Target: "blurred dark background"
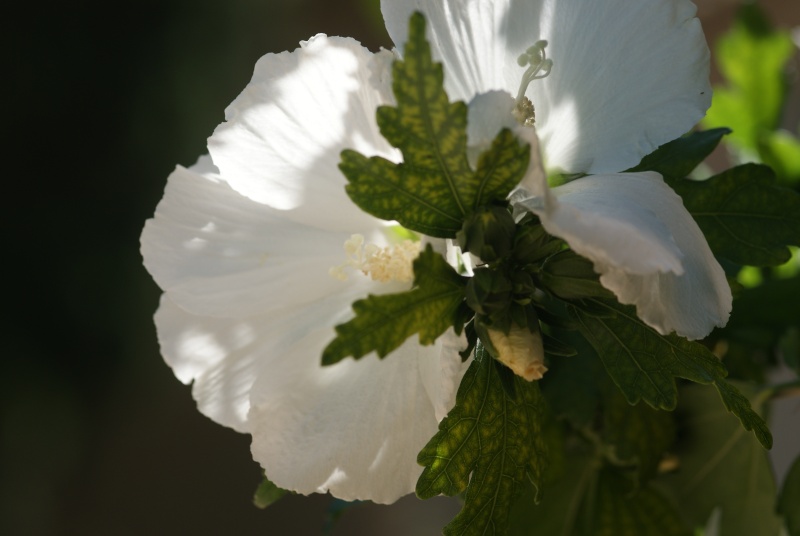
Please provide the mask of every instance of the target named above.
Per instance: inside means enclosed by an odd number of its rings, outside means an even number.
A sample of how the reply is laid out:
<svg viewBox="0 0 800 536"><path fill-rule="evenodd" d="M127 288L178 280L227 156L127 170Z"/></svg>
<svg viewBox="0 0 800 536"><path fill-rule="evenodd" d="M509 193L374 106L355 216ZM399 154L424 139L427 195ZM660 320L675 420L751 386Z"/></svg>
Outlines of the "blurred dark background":
<svg viewBox="0 0 800 536"><path fill-rule="evenodd" d="M392 46L383 28L377 0L150 0L115 5L79 0L71 2L16 3L14 16L6 13L3 24L5 188L4 266L8 284L2 322L4 349L0 364L0 535L285 534L320 535L330 498L289 497L266 511L257 510L250 501L261 474L249 454L249 438L212 423L197 412L188 387L179 383L159 356L152 319L160 292L140 263L138 240L144 221L151 216L175 164L191 165L204 151L206 138L223 119L223 110L249 81L255 61L264 53L295 49L299 41L320 32L354 37L372 49ZM422 502L406 497L398 508L362 504L345 513L333 534L437 534L458 508L451 500ZM700 12L710 41L728 26L738 3L731 0L700 0ZM780 27L800 26L800 3L774 0L761 3Z"/></svg>

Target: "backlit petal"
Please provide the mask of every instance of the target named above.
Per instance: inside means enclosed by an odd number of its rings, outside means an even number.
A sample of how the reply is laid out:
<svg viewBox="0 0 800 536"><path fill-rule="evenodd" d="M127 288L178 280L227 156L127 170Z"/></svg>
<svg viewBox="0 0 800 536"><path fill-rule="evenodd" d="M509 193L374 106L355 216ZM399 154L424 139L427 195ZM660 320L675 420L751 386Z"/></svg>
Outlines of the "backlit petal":
<svg viewBox="0 0 800 536"><path fill-rule="evenodd" d="M641 319L664 335L673 331L692 340L704 337L716 326L725 326L732 306L731 293L723 271L710 250L704 236L680 199L655 172L634 174L601 175L582 178L551 190L554 195L547 203L537 197L519 203L539 215L547 232L564 239L578 253L593 261L602 285L614 292L621 303L634 304Z"/></svg>
<svg viewBox="0 0 800 536"><path fill-rule="evenodd" d="M401 156L379 134L375 118L377 106L391 102L389 69L393 55L386 51L374 55L354 40L317 35L293 52L265 55L258 62L251 82L226 111L226 122L220 125L209 140L209 151L222 174L235 190L256 201L286 212L287 217L307 225L336 230L357 228L370 218L350 201L344 190L346 180L338 168L341 151L349 147L369 156L380 155L398 162Z"/></svg>
<svg viewBox="0 0 800 536"><path fill-rule="evenodd" d="M192 313L220 317L243 317L280 311L298 305L313 303L322 297L356 285L355 293L371 290L370 279L359 276L343 282L329 276L328 269L345 261L344 244L351 232L328 231L298 223L285 217L285 212L258 203L239 194L214 173L201 174L179 167L169 177L164 197L157 207L154 218L147 222L141 238L141 249L145 265L161 288L168 292L171 300ZM383 223L373 217L363 221L371 227L350 229L365 235L371 241L384 246ZM338 214L329 212L324 215L333 221ZM200 163L198 169L209 168L207 160Z"/></svg>
<svg viewBox="0 0 800 536"><path fill-rule="evenodd" d="M611 0L600 2L581 0L382 0L382 9L390 35L401 48L407 37L407 23L412 11L422 11L429 20L429 36L435 56L444 63L446 87L451 98L469 102L475 94L502 89L516 96L523 72L515 60L540 38L548 41L546 55L554 61L549 77L531 83L527 93L536 108L536 123L547 168L570 172L603 173L621 171L637 164L642 157L689 130L702 117L710 104L709 53L693 4L687 0Z"/></svg>
<svg viewBox="0 0 800 536"><path fill-rule="evenodd" d="M456 351L460 345L448 343L449 335L442 336L433 346L421 347L415 337L381 361L373 354L357 361L346 359L331 367L322 368L317 365L322 348L332 337L331 329L316 329L301 338L284 337L277 347L280 360L261 374L253 388L249 418L253 435L252 454L277 485L305 494L329 491L335 496L346 500L367 499L381 503L390 503L412 491L422 468L415 463L418 452L436 432L440 416L451 409L455 400L455 388L445 389L441 387L458 385L465 370ZM432 399L426 384L438 383L436 399Z"/></svg>

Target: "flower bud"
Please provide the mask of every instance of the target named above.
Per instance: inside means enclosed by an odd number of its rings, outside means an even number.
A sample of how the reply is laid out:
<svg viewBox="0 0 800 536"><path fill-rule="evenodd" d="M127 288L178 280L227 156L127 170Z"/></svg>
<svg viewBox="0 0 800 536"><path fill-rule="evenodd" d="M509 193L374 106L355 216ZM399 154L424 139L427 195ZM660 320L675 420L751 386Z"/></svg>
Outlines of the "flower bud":
<svg viewBox="0 0 800 536"><path fill-rule="evenodd" d="M457 234L457 238L462 251L468 251L477 256L484 262L493 262L508 255L513 245L513 238L516 226L512 216L506 208L497 206L485 206L474 211L465 221L461 229Z"/></svg>
<svg viewBox="0 0 800 536"><path fill-rule="evenodd" d="M469 279L465 291L466 302L473 310L480 314L489 315L506 310L511 305L513 285L506 275L499 271L487 268L479 268L474 271L473 277Z"/></svg>
<svg viewBox="0 0 800 536"><path fill-rule="evenodd" d="M538 276L542 286L557 296L563 299L577 299L594 297L601 298L608 298L614 296L611 292L601 285L598 274L594 271L592 261L578 255L569 249L548 258L542 266Z"/></svg>
<svg viewBox="0 0 800 536"><path fill-rule="evenodd" d="M538 221L536 223L532 222L519 226L514 237L513 252L513 259L523 265L532 264L553 254L559 251L563 248L563 242L547 233Z"/></svg>
<svg viewBox="0 0 800 536"><path fill-rule="evenodd" d="M537 327L534 331L513 325L507 335L503 331L490 328L486 330L490 344L486 347L495 358L508 367L517 375L528 381L540 380L548 369L544 364L544 352L541 333Z"/></svg>

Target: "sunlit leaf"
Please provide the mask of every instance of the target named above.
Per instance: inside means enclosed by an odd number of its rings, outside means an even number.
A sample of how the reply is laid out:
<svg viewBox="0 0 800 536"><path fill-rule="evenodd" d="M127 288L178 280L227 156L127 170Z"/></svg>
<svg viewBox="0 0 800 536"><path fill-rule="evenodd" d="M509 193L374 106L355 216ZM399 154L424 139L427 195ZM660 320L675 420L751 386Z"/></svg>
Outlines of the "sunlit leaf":
<svg viewBox="0 0 800 536"><path fill-rule="evenodd" d="M527 382L514 375L515 395L513 400L502 386L498 370L499 364L479 345L474 360L463 379L459 388L455 406L440 424L439 431L419 453L418 462L425 467L417 483L416 492L419 497L428 498L441 494L452 496L465 492L465 501L462 510L444 530L445 535L461 535L506 534L510 508L527 482L539 482L544 463L541 433L543 402L537 382Z"/></svg>
<svg viewBox="0 0 800 536"><path fill-rule="evenodd" d="M408 229L436 237L453 238L468 214L476 208L493 201L502 201L519 182L528 166L529 150L527 145L519 143L509 130L501 130L489 150L479 158L477 171L471 169L467 157L467 106L462 102L451 103L443 88L443 72L441 64L432 62L429 44L425 37L425 18L418 12L412 16L409 26L409 39L405 46L403 59L395 61L393 68L393 88L397 103L397 107L381 106L377 113L378 124L384 137L403 153L403 163L397 164L380 157L368 158L352 150L343 151L340 168L350 183L345 188L351 199L363 210L385 220L395 220Z"/></svg>
<svg viewBox="0 0 800 536"><path fill-rule="evenodd" d="M438 336L457 323L457 316L464 297L465 280L429 245L414 262L414 288L407 292L383 295L372 295L353 304L355 316L352 320L336 327L337 336L323 351L323 364L330 365L350 356L357 359L375 350L379 357L383 357L398 347L410 336L419 334L420 345L432 344Z"/></svg>

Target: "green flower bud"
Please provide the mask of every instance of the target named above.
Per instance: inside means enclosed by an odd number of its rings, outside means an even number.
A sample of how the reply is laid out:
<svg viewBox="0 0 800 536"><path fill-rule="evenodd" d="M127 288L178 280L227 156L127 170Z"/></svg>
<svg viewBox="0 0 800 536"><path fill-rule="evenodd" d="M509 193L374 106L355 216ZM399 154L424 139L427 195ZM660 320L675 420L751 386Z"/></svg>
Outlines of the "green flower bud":
<svg viewBox="0 0 800 536"><path fill-rule="evenodd" d="M484 262L493 262L508 255L512 248L514 235L516 226L512 216L506 208L498 206L485 206L474 211L465 221L461 229L456 235L460 246L463 251L467 251L477 256Z"/></svg>
<svg viewBox="0 0 800 536"><path fill-rule="evenodd" d="M489 315L507 310L512 300L512 292L513 288L512 281L501 272L487 268L479 268L474 271L474 276L470 278L465 290L467 304L475 311L480 314Z"/></svg>
<svg viewBox="0 0 800 536"><path fill-rule="evenodd" d="M601 285L598 274L594 271L592 262L578 255L571 250L566 250L550 257L544 262L539 273L540 284L545 288L562 299L603 298L613 297L612 293Z"/></svg>
<svg viewBox="0 0 800 536"><path fill-rule="evenodd" d="M536 289L533 279L527 272L521 271L516 271L511 274L512 290L514 302L523 305L529 304Z"/></svg>
<svg viewBox="0 0 800 536"><path fill-rule="evenodd" d="M513 259L520 264L525 265L533 264L563 249L563 241L548 234L538 220L531 220L519 226L514 237L513 252Z"/></svg>

